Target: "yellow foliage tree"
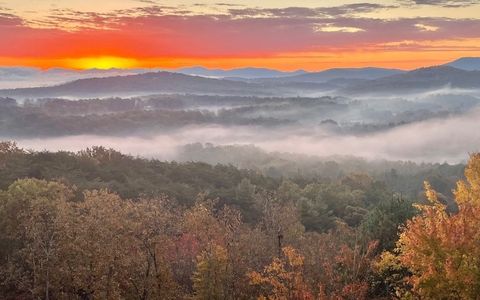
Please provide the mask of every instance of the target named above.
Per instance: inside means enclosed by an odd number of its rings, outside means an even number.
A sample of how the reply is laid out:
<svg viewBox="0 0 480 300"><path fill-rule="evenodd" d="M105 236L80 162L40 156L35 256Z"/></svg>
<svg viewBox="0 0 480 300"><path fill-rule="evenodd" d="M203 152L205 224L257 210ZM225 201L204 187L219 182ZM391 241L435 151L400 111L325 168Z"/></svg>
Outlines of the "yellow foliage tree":
<svg viewBox="0 0 480 300"><path fill-rule="evenodd" d="M267 266L262 273L252 272L248 274L251 284L257 286L262 290L261 295L258 299L281 300L302 300L313 299L313 296L309 288L304 279L303 273L304 257L297 252L293 247L286 247L282 249L283 255L281 258L275 258L270 265Z"/></svg>
<svg viewBox="0 0 480 300"><path fill-rule="evenodd" d="M214 300L229 299L228 291L229 275L231 274L228 262L228 257L227 252L222 246L213 245L209 251L204 251L197 259L197 268L193 276L193 281L195 293L194 299L205 300Z"/></svg>
<svg viewBox="0 0 480 300"><path fill-rule="evenodd" d="M478 299L480 292L480 154L473 154L470 159L465 171L466 180L458 182L454 192L456 201L458 205L458 212L451 214L446 211L446 207L438 199L437 194L427 182L425 186L427 199L431 202L427 205L417 205L422 213L407 222L398 242L399 261L413 273L409 280L413 287L413 291L423 298L430 299Z"/></svg>

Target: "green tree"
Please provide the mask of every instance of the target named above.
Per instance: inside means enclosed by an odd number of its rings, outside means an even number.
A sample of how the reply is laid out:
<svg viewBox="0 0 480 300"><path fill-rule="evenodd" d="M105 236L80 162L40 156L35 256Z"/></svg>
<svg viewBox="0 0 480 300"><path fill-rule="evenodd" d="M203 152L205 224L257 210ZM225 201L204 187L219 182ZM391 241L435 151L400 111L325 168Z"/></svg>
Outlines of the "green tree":
<svg viewBox="0 0 480 300"><path fill-rule="evenodd" d="M368 240L377 240L379 244L378 249L391 250L395 249L395 244L399 236L399 228L409 219L413 217L415 213L415 209L412 202L410 200L402 198L398 195L385 200L368 213L361 225L362 232Z"/></svg>

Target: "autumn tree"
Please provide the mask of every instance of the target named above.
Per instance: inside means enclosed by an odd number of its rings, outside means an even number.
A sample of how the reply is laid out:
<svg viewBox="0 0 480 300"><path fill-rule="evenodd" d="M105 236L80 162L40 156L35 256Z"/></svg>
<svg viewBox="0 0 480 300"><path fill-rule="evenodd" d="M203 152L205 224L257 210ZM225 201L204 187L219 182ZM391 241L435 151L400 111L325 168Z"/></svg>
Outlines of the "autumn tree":
<svg viewBox="0 0 480 300"><path fill-rule="evenodd" d="M129 217L129 202L105 191L85 192L83 201L73 204L64 216L64 224L62 270L65 270L62 283L66 293L87 299L95 298L110 299L118 299L122 294L120 285L127 285L129 260L130 255L135 255L132 241L133 237L128 233L132 230Z"/></svg>
<svg viewBox="0 0 480 300"><path fill-rule="evenodd" d="M228 285L231 279L231 266L229 264L227 251L223 247L216 245L211 245L210 249L203 251L197 259L197 263L196 270L193 276L194 292L194 299L203 300L207 300L211 299L214 300L233 299L228 292Z"/></svg>
<svg viewBox="0 0 480 300"><path fill-rule="evenodd" d="M305 236L305 240L301 245L301 250L304 256L305 275L312 283L315 293L319 299L350 299L354 300L367 299L369 290L370 283L371 265L375 256L375 251L377 244L375 241L363 241L360 234L356 231L343 224L338 224L336 230L321 234L315 233L311 233Z"/></svg>
<svg viewBox="0 0 480 300"><path fill-rule="evenodd" d="M437 194L428 183L425 184L426 192L429 203L425 205L417 205L421 213L408 222L400 237L398 244L399 259L402 265L408 268L413 273L409 280L413 287L414 292L426 299L477 299L480 291L480 240L480 153L472 155L465 170L465 179L458 182L454 192L459 212L451 214L447 212L446 206L439 201Z"/></svg>
<svg viewBox="0 0 480 300"><path fill-rule="evenodd" d="M128 284L129 288L126 294L126 298L134 298L142 300L155 299L178 299L182 292L173 275L171 260L175 257L171 254L175 251L174 238L179 232L178 221L178 210L165 196L152 199L145 199L135 202L128 202L130 225L131 230L127 233L133 235L127 250L130 255L128 258Z"/></svg>
<svg viewBox="0 0 480 300"><path fill-rule="evenodd" d="M283 247L282 252L283 256L274 258L270 265L266 266L262 272L257 272L255 271L248 274L251 284L258 287L260 292L258 299L281 300L301 300L314 299L313 295L305 280L303 272L304 264L304 258L298 251L291 247Z"/></svg>
<svg viewBox="0 0 480 300"><path fill-rule="evenodd" d="M60 215L62 210L66 208L66 201L72 197L71 191L62 184L33 179L17 180L0 197L0 230L1 238L9 248L4 250L4 267L1 273L4 285L12 286L20 293L28 293L34 298L50 299L53 292L58 286L53 283L59 280L55 270L59 263L59 256L61 252L61 243L62 227Z"/></svg>
<svg viewBox="0 0 480 300"><path fill-rule="evenodd" d="M283 202L277 197L275 193L262 193L257 195L257 204L261 207L262 217L258 225L263 232L268 235L271 245L272 255L279 255L284 245L289 244L294 245L304 233L305 229L301 222L299 210L292 201Z"/></svg>

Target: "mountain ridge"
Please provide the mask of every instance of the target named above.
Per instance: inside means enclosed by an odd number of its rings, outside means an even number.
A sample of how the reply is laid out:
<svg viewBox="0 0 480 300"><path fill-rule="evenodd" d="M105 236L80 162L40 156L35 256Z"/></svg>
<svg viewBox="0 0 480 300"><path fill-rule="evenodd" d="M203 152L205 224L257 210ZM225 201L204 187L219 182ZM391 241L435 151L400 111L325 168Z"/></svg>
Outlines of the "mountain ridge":
<svg viewBox="0 0 480 300"><path fill-rule="evenodd" d="M340 79L362 79L366 80L379 78L391 75L404 73L405 71L398 69L393 69L373 67L364 67L362 68L334 68L321 71L317 72L313 72L282 78L279 80L288 81L311 82L315 83L319 83L326 82L331 80Z"/></svg>
<svg viewBox="0 0 480 300"><path fill-rule="evenodd" d="M116 95L124 93L187 93L226 93L241 94L246 90L261 94L261 90L256 90L254 84L249 84L242 82L219 79L215 79L169 72L161 71L130 75L125 75L106 77L97 77L80 79L61 84L44 87L22 88L0 90L0 96L27 97L34 97L85 96Z"/></svg>
<svg viewBox="0 0 480 300"><path fill-rule="evenodd" d="M351 95L357 93L362 94L396 92L420 92L448 87L463 89L480 89L480 71L475 70L471 71L457 68L448 65L430 66L406 72L396 69L370 68L340 68L314 73L307 73L290 77L246 80L239 78L216 78L172 72L162 71L123 75L107 76L100 72L99 76L79 79L67 82L41 87L37 87L6 89L0 89L0 96L25 98L34 97L95 97L104 95L115 96L127 95L131 96L160 93L239 95L271 95L281 90L295 94L336 91L340 94Z"/></svg>
<svg viewBox="0 0 480 300"><path fill-rule="evenodd" d="M441 89L446 87L450 88L469 89L480 89L480 71L468 71L444 65L439 66L425 67L417 69L401 74L392 75L374 80L370 80L362 83L345 88L343 91L348 94L359 93L379 93L404 92L419 92L429 90Z"/></svg>
<svg viewBox="0 0 480 300"><path fill-rule="evenodd" d="M444 65L470 71L479 70L480 70L480 57L462 57L446 64Z"/></svg>

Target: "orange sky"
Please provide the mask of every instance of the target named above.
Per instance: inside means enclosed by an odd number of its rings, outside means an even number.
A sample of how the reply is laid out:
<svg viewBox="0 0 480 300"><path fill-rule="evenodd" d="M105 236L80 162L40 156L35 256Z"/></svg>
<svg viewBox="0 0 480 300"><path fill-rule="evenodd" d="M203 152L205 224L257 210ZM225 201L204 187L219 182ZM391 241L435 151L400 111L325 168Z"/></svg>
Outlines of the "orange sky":
<svg viewBox="0 0 480 300"><path fill-rule="evenodd" d="M264 67L286 70L304 69L313 71L335 67L377 66L407 69L444 63L465 56L480 56L480 5L474 1L426 0L373 0L369 2L344 0L332 1L265 1L260 7L253 1L232 1L227 4L220 4L210 1L169 1L168 6L152 1L75 1L44 1L40 4L22 0L0 3L0 66L64 67L81 69L90 68L125 68L148 67L172 68L199 65L211 68Z"/></svg>

